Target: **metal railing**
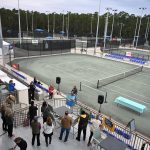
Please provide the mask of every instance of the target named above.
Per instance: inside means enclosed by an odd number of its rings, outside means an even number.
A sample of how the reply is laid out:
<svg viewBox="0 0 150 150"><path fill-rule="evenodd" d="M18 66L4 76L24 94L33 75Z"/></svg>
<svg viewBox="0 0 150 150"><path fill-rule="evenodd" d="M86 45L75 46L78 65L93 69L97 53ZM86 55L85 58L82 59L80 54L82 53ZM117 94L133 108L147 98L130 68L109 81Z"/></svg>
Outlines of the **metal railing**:
<svg viewBox="0 0 150 150"><path fill-rule="evenodd" d="M131 138L129 140L120 135L115 132L111 132L107 130L109 129L104 128L105 132L106 131L113 136L118 139L122 141L127 144L130 148L140 150L141 147L143 143L149 140L149 138L144 136L137 132L134 132L130 133L129 129L125 126L112 119L112 121L115 125L115 129L116 128L122 131L128 133L126 134L130 134ZM15 111L14 114L14 127L16 127L20 126L24 124L24 121L27 117L29 109L29 107L26 107ZM77 103L74 109L73 108L74 113L76 111L77 116L79 113L80 108L85 109L89 112L96 114L98 114L98 113L95 109L90 107L85 104L80 102L81 101L77 101ZM66 106L66 99L64 98L56 98L52 100L46 100L47 102L55 108L63 106ZM39 102L35 105L38 107L38 116L41 116L41 108L43 101ZM150 146L147 145L145 148L145 150L149 150ZM107 116L103 115L105 114L100 114L102 118Z"/></svg>

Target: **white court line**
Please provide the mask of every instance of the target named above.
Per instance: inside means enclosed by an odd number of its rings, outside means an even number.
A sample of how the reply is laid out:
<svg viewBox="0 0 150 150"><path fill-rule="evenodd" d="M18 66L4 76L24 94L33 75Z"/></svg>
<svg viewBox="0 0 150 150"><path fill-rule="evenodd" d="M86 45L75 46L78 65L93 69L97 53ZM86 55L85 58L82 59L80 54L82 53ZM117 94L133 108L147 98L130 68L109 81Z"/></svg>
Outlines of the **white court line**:
<svg viewBox="0 0 150 150"><path fill-rule="evenodd" d="M149 73L139 72L140 73L136 75L141 76L145 76L150 77L149 75L146 75Z"/></svg>
<svg viewBox="0 0 150 150"><path fill-rule="evenodd" d="M150 85L137 81L132 80L130 79L124 78L125 80L129 80L129 81L137 83L142 84L146 86L150 86Z"/></svg>
<svg viewBox="0 0 150 150"><path fill-rule="evenodd" d="M132 93L136 95L138 95L142 97L144 97L148 99L150 99L150 97L145 96L141 94L139 94L135 92L124 89L118 86L110 85L108 86L112 87L116 87L123 90L124 91L128 91L126 92ZM119 91L119 93L120 93L120 92Z"/></svg>
<svg viewBox="0 0 150 150"><path fill-rule="evenodd" d="M124 95L128 97L136 100L146 104L149 105L150 105L150 103L144 102L146 101L142 101L140 100L135 98L123 93L113 90L112 90L108 88L104 88L107 89L116 93L118 93L122 95ZM87 85L83 84L85 86L93 90L99 91L103 92L103 91L93 88ZM104 91L104 93L105 93L105 92Z"/></svg>
<svg viewBox="0 0 150 150"><path fill-rule="evenodd" d="M89 86L85 84L82 84L81 87L81 92L82 90L82 85L84 85L84 86L96 91L101 92L106 94L106 92L99 90L95 88Z"/></svg>

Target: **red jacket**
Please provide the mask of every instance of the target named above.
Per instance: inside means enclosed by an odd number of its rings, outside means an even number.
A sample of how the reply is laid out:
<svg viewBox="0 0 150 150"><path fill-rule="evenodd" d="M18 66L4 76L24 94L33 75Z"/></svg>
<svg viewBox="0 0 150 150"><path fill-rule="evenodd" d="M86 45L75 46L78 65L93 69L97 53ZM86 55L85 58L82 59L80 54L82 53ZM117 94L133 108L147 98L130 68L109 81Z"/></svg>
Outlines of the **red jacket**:
<svg viewBox="0 0 150 150"><path fill-rule="evenodd" d="M53 93L54 92L54 88L51 84L49 87L49 93Z"/></svg>

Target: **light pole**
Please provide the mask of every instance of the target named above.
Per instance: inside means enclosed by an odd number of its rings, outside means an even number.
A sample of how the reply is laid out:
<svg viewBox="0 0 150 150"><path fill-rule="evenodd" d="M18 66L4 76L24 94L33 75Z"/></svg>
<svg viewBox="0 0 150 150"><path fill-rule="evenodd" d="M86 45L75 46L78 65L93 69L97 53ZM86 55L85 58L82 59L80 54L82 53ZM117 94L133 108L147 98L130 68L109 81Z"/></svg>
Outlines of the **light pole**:
<svg viewBox="0 0 150 150"><path fill-rule="evenodd" d="M121 27L120 25L120 44L121 46L122 36L122 29L124 24L122 23L120 23Z"/></svg>
<svg viewBox="0 0 150 150"><path fill-rule="evenodd" d="M32 35L33 33L34 28L33 30L34 26L33 22L34 24L33 19L34 12L32 10Z"/></svg>
<svg viewBox="0 0 150 150"><path fill-rule="evenodd" d="M134 35L133 46L136 47L134 46L135 44L136 35L138 23L138 15L137 18L135 30Z"/></svg>
<svg viewBox="0 0 150 150"><path fill-rule="evenodd" d="M2 57L2 65L4 65L4 59L3 46L3 42L2 31L1 18L1 14L0 17L0 49Z"/></svg>
<svg viewBox="0 0 150 150"><path fill-rule="evenodd" d="M150 26L150 17L148 17L147 25L146 27L145 36L146 44L149 42L147 41L149 32Z"/></svg>
<svg viewBox="0 0 150 150"><path fill-rule="evenodd" d="M141 23L143 12L146 8L138 8L141 9L141 14L139 26L138 31L136 43L136 48L137 48L139 36L140 31Z"/></svg>
<svg viewBox="0 0 150 150"><path fill-rule="evenodd" d="M90 32L92 36L93 30L92 32L93 26L92 28L93 20L93 13L91 16L91 32Z"/></svg>
<svg viewBox="0 0 150 150"><path fill-rule="evenodd" d="M53 36L54 38L55 28L55 11L53 14Z"/></svg>
<svg viewBox="0 0 150 150"><path fill-rule="evenodd" d="M18 18L19 30L19 40L21 46L21 28L20 17L20 13L19 0L18 1Z"/></svg>
<svg viewBox="0 0 150 150"><path fill-rule="evenodd" d="M67 40L69 37L69 14L70 12L68 10L68 18L67 22L68 20L67 25Z"/></svg>
<svg viewBox="0 0 150 150"><path fill-rule="evenodd" d="M27 36L28 34L28 18L27 14L28 12L26 10L26 19L27 31Z"/></svg>
<svg viewBox="0 0 150 150"><path fill-rule="evenodd" d="M98 17L97 20L97 24L96 37L95 43L94 54L96 53L97 43L98 43L98 39L99 25L99 18L100 12L101 0L99 0L99 7L97 17Z"/></svg>
<svg viewBox="0 0 150 150"><path fill-rule="evenodd" d="M63 17L62 28L62 32L64 32L64 9L63 11Z"/></svg>
<svg viewBox="0 0 150 150"><path fill-rule="evenodd" d="M113 32L114 22L115 12L118 10L114 9L116 10L111 10L114 12L113 17L112 26L111 33L110 37L112 41Z"/></svg>
<svg viewBox="0 0 150 150"><path fill-rule="evenodd" d="M49 11L45 11L47 12L48 24L48 34L49 32Z"/></svg>
<svg viewBox="0 0 150 150"><path fill-rule="evenodd" d="M105 24L104 37L104 50L106 46L106 44L107 32L108 26L108 22L109 10L111 10L111 8L106 8L107 12L106 21L105 19Z"/></svg>

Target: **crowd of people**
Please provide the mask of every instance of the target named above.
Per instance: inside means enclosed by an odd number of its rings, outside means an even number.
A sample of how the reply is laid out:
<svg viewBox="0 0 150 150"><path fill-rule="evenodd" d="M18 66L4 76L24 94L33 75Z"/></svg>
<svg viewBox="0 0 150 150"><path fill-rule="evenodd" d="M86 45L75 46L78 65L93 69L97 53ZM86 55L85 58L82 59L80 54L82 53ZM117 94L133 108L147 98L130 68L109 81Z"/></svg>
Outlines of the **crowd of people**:
<svg viewBox="0 0 150 150"><path fill-rule="evenodd" d="M35 138L37 141L37 146L40 146L41 144L40 138L41 130L43 135L45 139L45 143L47 147L52 142L52 138L54 133L55 125L56 125L55 120L53 107L50 105L45 101L43 103L41 108L41 112L43 120L43 121L42 125L39 121L38 116L37 110L38 112L38 107L34 104L35 96L35 89L36 89L35 85L38 84L42 85L41 84L35 77L33 81L30 83L29 88L29 105L30 103L28 116L29 118L29 122L32 132L32 138L31 142L33 147L35 143ZM5 102L2 104L1 108L2 128L5 132L7 132L10 138L14 136L13 131L13 124L14 118L13 120L14 109L14 105L16 101L16 97L13 94L13 93L15 89L15 85L11 79L8 86L9 94L6 98ZM87 140L86 139L87 133L87 127L89 124L90 128L90 137L89 135L87 146L90 146L93 135L96 130L97 133L97 131L101 132L103 130L103 126L102 121L99 116L100 115L94 116L96 117L89 121L89 116L86 112L82 110L80 115L78 117L78 130L76 140L79 141L81 140L81 134L83 131L83 141ZM70 116L68 111L66 111L60 122L61 124L61 130L58 139L67 142L73 121L72 117ZM17 137L14 139L15 145L13 148L15 150L17 146L22 150L26 150L27 148L27 144L26 140L21 137ZM49 99L52 99L54 95L54 87L52 83L48 88L49 95ZM75 96L77 99L77 95L78 91L76 86L74 86L70 94ZM150 144L150 142L149 141L142 143L141 150L144 150L144 147L148 144ZM63 140L63 137L63 136L65 132L65 136Z"/></svg>

